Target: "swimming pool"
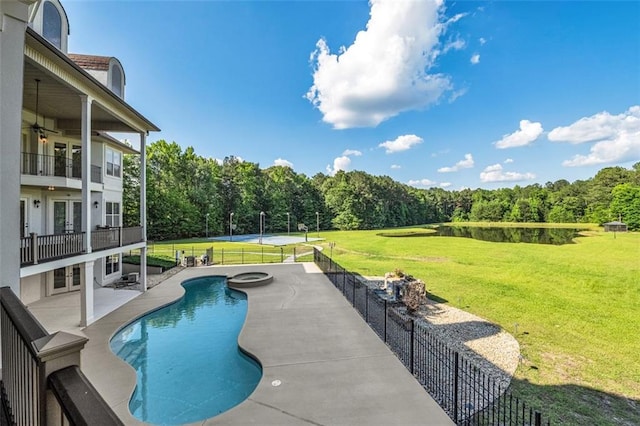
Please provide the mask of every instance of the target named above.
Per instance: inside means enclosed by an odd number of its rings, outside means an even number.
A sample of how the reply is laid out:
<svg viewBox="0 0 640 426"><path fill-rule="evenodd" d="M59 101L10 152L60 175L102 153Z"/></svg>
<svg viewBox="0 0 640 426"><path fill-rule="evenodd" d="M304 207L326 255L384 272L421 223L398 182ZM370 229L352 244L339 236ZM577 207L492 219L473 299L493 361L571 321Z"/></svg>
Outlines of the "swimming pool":
<svg viewBox="0 0 640 426"><path fill-rule="evenodd" d="M262 375L262 369L258 363L239 349L237 339L246 316L247 300L245 294L226 287L226 277L208 276L188 280L182 283L185 290L184 297L172 304L148 314L129 324L117 332L110 342L111 350L136 370L137 384L129 403L129 408L134 417L145 422L160 424L182 424L210 418L230 409L247 398L256 387Z"/></svg>

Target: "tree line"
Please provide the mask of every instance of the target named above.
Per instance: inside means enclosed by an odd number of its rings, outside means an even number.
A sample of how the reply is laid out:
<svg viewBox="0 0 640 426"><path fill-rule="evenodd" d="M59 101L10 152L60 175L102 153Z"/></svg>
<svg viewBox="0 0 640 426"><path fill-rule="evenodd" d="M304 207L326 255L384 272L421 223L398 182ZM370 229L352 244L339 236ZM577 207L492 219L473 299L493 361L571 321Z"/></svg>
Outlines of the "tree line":
<svg viewBox="0 0 640 426"><path fill-rule="evenodd" d="M361 171L339 171L332 176L321 173L308 177L285 166L277 166L261 169L259 164L228 157L220 163L215 160L197 155L191 146L183 150L177 143L160 140L147 146L147 216L148 238L152 240L173 239L229 234L231 217L235 234L258 233L260 228L260 213L264 212L264 233L298 231L298 224L305 224L311 232L316 229L372 229L454 221L602 223L621 218L633 230L640 230L640 162L627 169L620 167L604 167L591 179L569 182L563 179L552 182L492 190L480 189L446 190L441 188L419 189L395 181L387 176L374 176ZM139 221L139 157L128 153L124 158L123 222L125 226L136 226Z"/></svg>

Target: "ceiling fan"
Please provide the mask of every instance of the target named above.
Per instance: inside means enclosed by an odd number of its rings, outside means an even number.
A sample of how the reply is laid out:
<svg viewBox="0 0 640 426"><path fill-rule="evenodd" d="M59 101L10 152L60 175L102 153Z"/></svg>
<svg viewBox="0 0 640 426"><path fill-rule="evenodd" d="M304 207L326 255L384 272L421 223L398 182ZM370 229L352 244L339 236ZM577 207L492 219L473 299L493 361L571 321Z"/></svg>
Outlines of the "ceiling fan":
<svg viewBox="0 0 640 426"><path fill-rule="evenodd" d="M36 86L36 105L35 109L36 121L30 127L35 133L39 134L39 137L42 142L46 142L47 138L45 132L55 133L59 133L58 131L44 127L39 125L38 120L39 95L39 86L40 80L35 78ZM43 119L44 121L44 116Z"/></svg>

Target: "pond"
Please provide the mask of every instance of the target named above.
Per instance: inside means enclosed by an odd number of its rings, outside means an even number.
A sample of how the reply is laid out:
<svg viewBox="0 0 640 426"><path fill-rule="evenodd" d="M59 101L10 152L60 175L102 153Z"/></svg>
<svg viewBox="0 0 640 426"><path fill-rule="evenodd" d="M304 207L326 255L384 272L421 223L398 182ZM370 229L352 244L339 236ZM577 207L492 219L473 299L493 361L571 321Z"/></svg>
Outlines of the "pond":
<svg viewBox="0 0 640 426"><path fill-rule="evenodd" d="M471 238L484 241L518 243L550 244L555 245L570 244L574 243L573 239L579 236L580 229L570 228L549 228L515 227L493 227L457 226L440 226L425 232L406 234L384 234L387 236L416 236L424 237L435 236L458 237Z"/></svg>

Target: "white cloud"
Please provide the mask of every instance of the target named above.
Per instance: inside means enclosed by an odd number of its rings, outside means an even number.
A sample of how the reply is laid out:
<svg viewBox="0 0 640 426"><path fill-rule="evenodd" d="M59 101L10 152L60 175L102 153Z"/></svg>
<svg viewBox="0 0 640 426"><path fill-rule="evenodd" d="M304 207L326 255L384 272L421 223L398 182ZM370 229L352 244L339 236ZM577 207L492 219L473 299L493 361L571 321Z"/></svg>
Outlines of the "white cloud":
<svg viewBox="0 0 640 426"><path fill-rule="evenodd" d="M637 132L633 135L627 132L623 132L612 140L602 141L598 142L592 146L588 155L576 155L570 160L566 160L561 164L567 167L584 166L636 160L640 160L640 132Z"/></svg>
<svg viewBox="0 0 640 426"><path fill-rule="evenodd" d="M465 41L459 38L454 39L456 40L449 40L445 45L443 49L443 53L445 53L449 51L450 50L459 50L463 49L466 45Z"/></svg>
<svg viewBox="0 0 640 426"><path fill-rule="evenodd" d="M446 188L451 186L453 184L449 182L441 182L440 185L442 188Z"/></svg>
<svg viewBox="0 0 640 426"><path fill-rule="evenodd" d="M478 41L479 41L480 45L484 45L487 41L485 38L481 37L480 37Z"/></svg>
<svg viewBox="0 0 640 426"><path fill-rule="evenodd" d="M293 164L285 159L279 158L275 160L274 161L274 165L277 166L283 166L288 167L293 169Z"/></svg>
<svg viewBox="0 0 640 426"><path fill-rule="evenodd" d="M327 173L332 176L336 174L339 170L348 171L349 167L351 164L351 159L347 156L342 156L334 159L333 166L327 165L326 168Z"/></svg>
<svg viewBox="0 0 640 426"><path fill-rule="evenodd" d="M428 179L424 178L425 179L416 180L412 180L408 181L408 185L413 186L421 186L423 187L432 186L436 184L437 183Z"/></svg>
<svg viewBox="0 0 640 426"><path fill-rule="evenodd" d="M394 165L391 165L391 169L401 169L401 166L396 164L392 164Z"/></svg>
<svg viewBox="0 0 640 426"><path fill-rule="evenodd" d="M504 160L504 164L509 164L514 162L514 160L510 158L506 158L508 159Z"/></svg>
<svg viewBox="0 0 640 426"><path fill-rule="evenodd" d="M589 117L584 117L570 125L565 127L558 127L549 132L548 139L554 142L567 142L575 144L605 140L613 140L621 133L629 133L637 135L640 131L640 106L636 105L631 107L622 114L612 115L605 111Z"/></svg>
<svg viewBox="0 0 640 426"><path fill-rule="evenodd" d="M359 32L350 46L339 48L337 54L332 53L324 38L318 41L310 59L314 67L313 84L305 96L323 115L323 120L337 129L374 126L404 111L420 109L437 102L446 91L453 87L449 76L436 73L429 73L437 56L442 53L439 49L439 38L445 31L448 25L460 19L464 15L457 15L443 23L444 2L440 0L430 2L386 0L370 0L370 18L365 29Z"/></svg>
<svg viewBox="0 0 640 426"><path fill-rule="evenodd" d="M468 90L467 88L462 88L457 90L451 91L448 101L449 103L453 103L456 99L466 94Z"/></svg>
<svg viewBox="0 0 640 426"><path fill-rule="evenodd" d="M471 56L470 61L474 65L479 63L480 61L480 55L477 53L476 53Z"/></svg>
<svg viewBox="0 0 640 426"><path fill-rule="evenodd" d="M432 153L431 156L432 157L437 157L441 155L448 154L450 151L450 149L445 149L437 152Z"/></svg>
<svg viewBox="0 0 640 426"><path fill-rule="evenodd" d="M403 151L408 150L414 146L419 144L423 142L423 139L415 135L403 135L398 137L392 141L385 141L377 146L386 148L386 153L389 154Z"/></svg>
<svg viewBox="0 0 640 426"><path fill-rule="evenodd" d="M589 154L585 155L578 154L569 160L565 160L562 165L568 167L583 166L631 161L640 159L640 106L636 105L631 107L623 113L616 115L612 115L605 111L589 117L584 117L570 125L565 127L558 127L549 132L548 139L553 142L567 142L573 144L596 142L590 149Z"/></svg>
<svg viewBox="0 0 640 426"><path fill-rule="evenodd" d="M498 164L494 164L485 168L483 172L480 173L480 178L482 182L514 182L534 179L535 175L531 173L507 172L503 171L502 165Z"/></svg>
<svg viewBox="0 0 640 426"><path fill-rule="evenodd" d="M472 155L469 153L465 155L465 159L458 162L452 167L443 167L438 169L437 172L444 173L455 172L461 169L470 168L474 167L474 161Z"/></svg>
<svg viewBox="0 0 640 426"><path fill-rule="evenodd" d="M362 154L362 152L357 150L347 149L341 154L344 156L352 156L350 155L357 156L361 156Z"/></svg>
<svg viewBox="0 0 640 426"><path fill-rule="evenodd" d="M495 148L501 149L524 146L528 145L534 141L543 133L543 129L541 123L537 122L531 122L528 120L520 120L520 129L510 134L504 135L501 140L494 142Z"/></svg>

